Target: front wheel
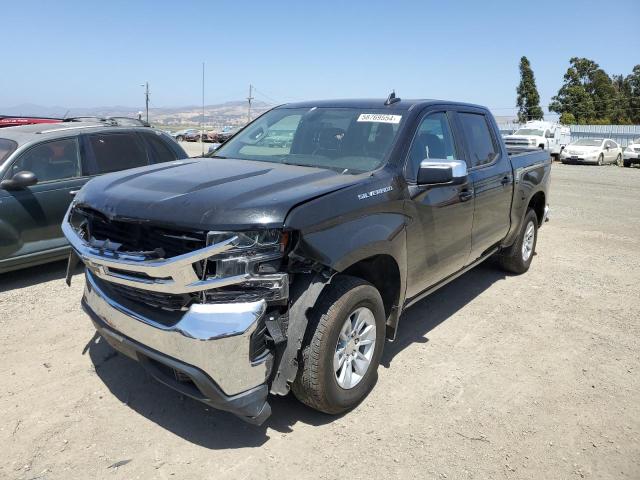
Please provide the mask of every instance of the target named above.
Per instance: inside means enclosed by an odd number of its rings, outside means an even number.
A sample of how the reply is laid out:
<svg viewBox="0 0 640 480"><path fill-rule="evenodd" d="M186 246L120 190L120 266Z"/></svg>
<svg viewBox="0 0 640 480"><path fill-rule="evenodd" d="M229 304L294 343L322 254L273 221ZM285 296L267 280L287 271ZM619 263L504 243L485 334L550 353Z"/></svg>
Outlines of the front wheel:
<svg viewBox="0 0 640 480"><path fill-rule="evenodd" d="M529 209L526 214L516 241L512 245L501 252L498 257L501 267L505 270L512 273L521 274L527 271L531 264L534 255L537 242L538 222L537 216L534 210Z"/></svg>
<svg viewBox="0 0 640 480"><path fill-rule="evenodd" d="M176 139L178 142L182 142L184 139L184 137L180 135L179 134L176 138Z"/></svg>
<svg viewBox="0 0 640 480"><path fill-rule="evenodd" d="M624 166L623 165L622 155L620 154L619 153L616 159L616 165L620 167Z"/></svg>
<svg viewBox="0 0 640 480"><path fill-rule="evenodd" d="M312 311L300 354L298 375L292 386L293 393L303 403L317 410L331 414L339 414L354 407L372 390L377 378L377 370L385 342L385 313L382 299L377 289L369 283L356 277L337 275L328 285Z"/></svg>
<svg viewBox="0 0 640 480"><path fill-rule="evenodd" d="M598 156L597 164L598 166L602 166L604 162L604 158L603 154L600 154L599 158Z"/></svg>

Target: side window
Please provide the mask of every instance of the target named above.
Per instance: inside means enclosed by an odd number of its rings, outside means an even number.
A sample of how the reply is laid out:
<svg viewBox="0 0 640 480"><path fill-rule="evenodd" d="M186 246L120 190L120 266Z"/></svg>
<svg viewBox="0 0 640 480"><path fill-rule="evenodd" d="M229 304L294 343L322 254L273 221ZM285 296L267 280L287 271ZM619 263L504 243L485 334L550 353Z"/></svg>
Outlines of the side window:
<svg viewBox="0 0 640 480"><path fill-rule="evenodd" d="M131 133L107 133L105 134L94 134L88 135L89 142L93 151L97 170L93 174L102 174L147 165L148 163L146 152L136 135Z"/></svg>
<svg viewBox="0 0 640 480"><path fill-rule="evenodd" d="M80 165L78 151L78 146L76 138L69 138L43 143L31 148L19 157L12 165L7 173L6 178L10 178L17 173L21 171L29 171L35 174L39 182L45 182L66 179L80 176Z"/></svg>
<svg viewBox="0 0 640 480"><path fill-rule="evenodd" d="M416 170L423 160L431 159L438 160L452 160L457 159L455 151L453 139L447 115L443 112L440 112L427 115L420 123L410 149L410 162Z"/></svg>
<svg viewBox="0 0 640 480"><path fill-rule="evenodd" d="M177 156L174 151L170 148L160 135L152 134L144 134L144 138L148 143L150 147L154 163L160 163L172 161L176 160Z"/></svg>
<svg viewBox="0 0 640 480"><path fill-rule="evenodd" d="M460 113L459 116L462 128L471 156L470 163L470 167L482 166L493 162L497 155L497 148L490 131L485 116L481 114L464 113Z"/></svg>

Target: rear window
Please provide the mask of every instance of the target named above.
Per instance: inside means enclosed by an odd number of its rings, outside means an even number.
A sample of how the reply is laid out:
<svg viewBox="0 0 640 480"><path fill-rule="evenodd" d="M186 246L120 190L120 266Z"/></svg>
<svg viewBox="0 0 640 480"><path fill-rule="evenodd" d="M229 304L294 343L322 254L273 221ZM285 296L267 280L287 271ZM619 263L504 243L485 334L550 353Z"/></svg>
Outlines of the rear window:
<svg viewBox="0 0 640 480"><path fill-rule="evenodd" d="M95 134L89 135L89 141L94 154L97 169L96 173L100 174L113 172L148 165L148 161L146 152L141 142L135 134L125 133L109 133L107 134Z"/></svg>
<svg viewBox="0 0 640 480"><path fill-rule="evenodd" d="M11 153L16 150L17 146L16 142L8 139L0 138L0 164L7 158L8 158Z"/></svg>
<svg viewBox="0 0 640 480"><path fill-rule="evenodd" d="M151 151L153 155L153 163L160 163L172 161L176 160L177 156L164 139L160 135L152 134L145 134L144 136L149 143L151 147Z"/></svg>

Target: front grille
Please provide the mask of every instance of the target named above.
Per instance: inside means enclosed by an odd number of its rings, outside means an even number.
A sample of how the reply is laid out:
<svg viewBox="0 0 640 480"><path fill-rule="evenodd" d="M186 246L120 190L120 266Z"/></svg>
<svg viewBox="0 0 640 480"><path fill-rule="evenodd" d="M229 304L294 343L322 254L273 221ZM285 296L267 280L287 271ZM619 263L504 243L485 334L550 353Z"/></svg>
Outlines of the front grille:
<svg viewBox="0 0 640 480"><path fill-rule="evenodd" d="M95 210L87 208L76 208L75 212L85 218L84 228L88 234L88 238L93 238L100 241L108 240L112 243L122 244L117 251L126 252L152 252L160 258L167 258L191 252L206 247L206 232L200 231L192 232L169 229L127 221L112 220Z"/></svg>

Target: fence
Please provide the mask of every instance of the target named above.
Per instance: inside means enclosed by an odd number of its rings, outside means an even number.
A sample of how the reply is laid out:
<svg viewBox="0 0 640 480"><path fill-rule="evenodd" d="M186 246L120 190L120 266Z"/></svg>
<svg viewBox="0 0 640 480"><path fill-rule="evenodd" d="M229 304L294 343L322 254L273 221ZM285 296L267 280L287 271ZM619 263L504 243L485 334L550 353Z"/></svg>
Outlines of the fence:
<svg viewBox="0 0 640 480"><path fill-rule="evenodd" d="M624 147L631 143L635 139L640 138L640 125L569 125L571 132L572 141L583 138L608 138L613 140L621 146ZM516 123L502 123L498 125L502 135L507 135L512 133L522 126Z"/></svg>

